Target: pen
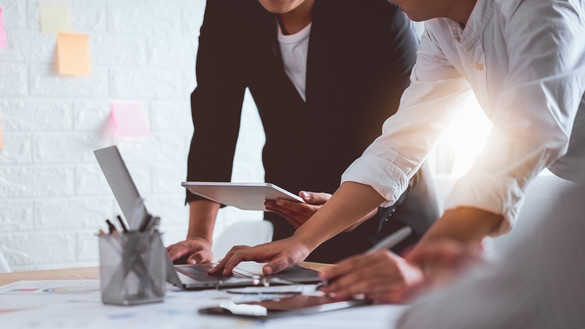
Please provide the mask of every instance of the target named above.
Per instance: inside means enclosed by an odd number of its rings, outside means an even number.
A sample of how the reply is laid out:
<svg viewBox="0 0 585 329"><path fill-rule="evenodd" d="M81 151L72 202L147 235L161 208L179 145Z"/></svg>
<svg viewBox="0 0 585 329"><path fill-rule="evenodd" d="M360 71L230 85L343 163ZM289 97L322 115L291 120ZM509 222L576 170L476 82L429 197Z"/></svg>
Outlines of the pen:
<svg viewBox="0 0 585 329"><path fill-rule="evenodd" d="M124 233L127 233L128 231L128 229L120 215L117 215L117 218L121 226Z"/></svg>
<svg viewBox="0 0 585 329"><path fill-rule="evenodd" d="M108 226L109 232L110 234L114 234L119 232L118 231L111 221L108 219L106 219L106 222Z"/></svg>
<svg viewBox="0 0 585 329"><path fill-rule="evenodd" d="M412 230L410 226L406 226L383 239L373 246L366 252L371 252L383 249L387 249L391 248L395 246L402 241L412 233Z"/></svg>

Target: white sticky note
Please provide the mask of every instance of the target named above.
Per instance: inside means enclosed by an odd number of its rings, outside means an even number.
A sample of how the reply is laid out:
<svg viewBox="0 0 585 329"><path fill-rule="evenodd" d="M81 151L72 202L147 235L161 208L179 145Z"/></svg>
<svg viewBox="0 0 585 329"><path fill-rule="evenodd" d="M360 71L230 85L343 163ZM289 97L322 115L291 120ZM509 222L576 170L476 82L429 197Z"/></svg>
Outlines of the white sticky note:
<svg viewBox="0 0 585 329"><path fill-rule="evenodd" d="M44 2L39 4L41 32L47 34L63 32L72 32L71 12L69 3L46 3Z"/></svg>

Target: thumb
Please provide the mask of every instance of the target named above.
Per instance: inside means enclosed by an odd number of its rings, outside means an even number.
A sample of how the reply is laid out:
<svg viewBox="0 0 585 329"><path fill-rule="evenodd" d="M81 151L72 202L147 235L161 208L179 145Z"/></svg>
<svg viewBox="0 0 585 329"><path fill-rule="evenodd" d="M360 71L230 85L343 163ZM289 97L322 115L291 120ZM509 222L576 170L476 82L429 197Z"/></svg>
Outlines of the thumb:
<svg viewBox="0 0 585 329"><path fill-rule="evenodd" d="M293 264L289 264L285 257L281 257L265 264L262 269L263 269L263 274L266 275L270 275L275 274L283 270L292 265Z"/></svg>
<svg viewBox="0 0 585 329"><path fill-rule="evenodd" d="M203 262L204 257L202 253L200 252L195 252L197 253L193 253L187 260L187 263L192 264L198 264Z"/></svg>
<svg viewBox="0 0 585 329"><path fill-rule="evenodd" d="M304 201L310 204L320 205L318 204L323 204L328 201L331 196L330 194L326 193L318 193L303 191L302 190L299 194Z"/></svg>

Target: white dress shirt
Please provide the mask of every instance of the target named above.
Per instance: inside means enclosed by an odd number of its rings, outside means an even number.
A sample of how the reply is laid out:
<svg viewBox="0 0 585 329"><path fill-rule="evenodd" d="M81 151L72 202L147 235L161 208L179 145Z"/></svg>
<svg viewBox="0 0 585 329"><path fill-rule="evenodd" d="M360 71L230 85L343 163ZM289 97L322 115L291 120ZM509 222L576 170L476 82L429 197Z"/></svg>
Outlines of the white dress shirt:
<svg viewBox="0 0 585 329"><path fill-rule="evenodd" d="M509 230L517 215L527 183L545 167L564 179L583 180L585 173L585 30L585 0L479 0L464 30L454 21L444 18L431 20L426 22L410 86L404 93L398 113L385 122L382 135L344 173L341 181L352 181L370 185L391 204L397 200L440 136L445 131L458 112L464 109L459 106L471 90L483 109L494 125L487 144L470 171L456 184L447 200L445 209L468 206L503 215L505 219L498 233Z"/></svg>
<svg viewBox="0 0 585 329"><path fill-rule="evenodd" d="M539 329L564 328L585 328L585 285L582 281L585 277L585 240L583 236L585 229L583 196L585 192L585 185L578 185L565 181L558 195L553 195L545 210L538 217L532 231L525 232L504 254L504 258L494 264L486 264L469 270L451 286L419 299L403 317L396 328L403 329L427 328L440 329L498 329L521 328Z"/></svg>

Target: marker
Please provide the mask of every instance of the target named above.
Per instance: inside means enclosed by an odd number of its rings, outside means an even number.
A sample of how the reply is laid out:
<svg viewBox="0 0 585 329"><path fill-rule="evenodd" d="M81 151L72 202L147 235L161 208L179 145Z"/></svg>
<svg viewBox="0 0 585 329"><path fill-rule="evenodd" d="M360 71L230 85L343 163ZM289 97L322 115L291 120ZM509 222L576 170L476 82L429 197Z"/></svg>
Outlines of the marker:
<svg viewBox="0 0 585 329"><path fill-rule="evenodd" d="M412 230L410 226L406 226L378 242L377 244L370 248L367 252L373 252L379 250L392 248L401 242L411 234Z"/></svg>

